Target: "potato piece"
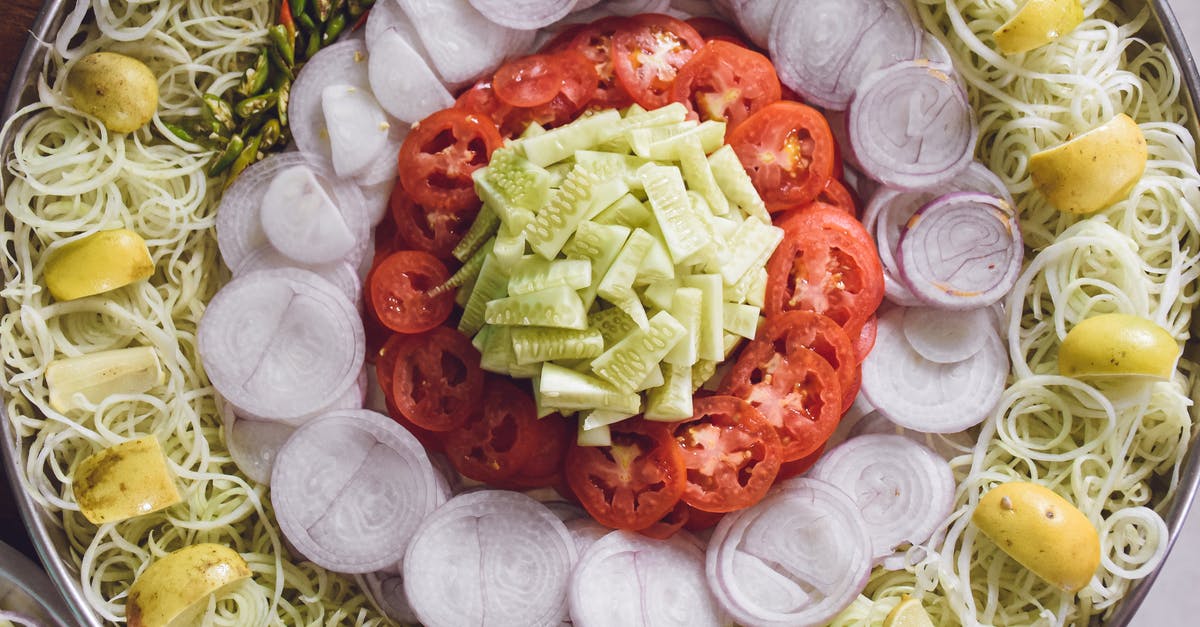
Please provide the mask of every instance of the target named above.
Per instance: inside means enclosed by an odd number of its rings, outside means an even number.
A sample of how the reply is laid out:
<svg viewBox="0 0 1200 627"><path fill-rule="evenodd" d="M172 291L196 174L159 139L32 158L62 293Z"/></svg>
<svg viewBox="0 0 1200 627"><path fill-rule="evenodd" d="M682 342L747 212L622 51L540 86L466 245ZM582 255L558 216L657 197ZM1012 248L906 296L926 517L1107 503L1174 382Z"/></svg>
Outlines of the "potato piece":
<svg viewBox="0 0 1200 627"><path fill-rule="evenodd" d="M182 501L160 444L155 435L124 442L100 451L83 460L73 474L73 493L85 518L95 524L115 522L158 511Z"/></svg>
<svg viewBox="0 0 1200 627"><path fill-rule="evenodd" d="M140 128L152 119L157 109L159 95L157 81L152 71L141 61L118 53L98 52L87 55L79 60L71 70L67 80L66 91L74 106L80 110L99 119L108 130L117 133L130 133Z"/></svg>
<svg viewBox="0 0 1200 627"><path fill-rule="evenodd" d="M152 564L138 577L130 588L126 604L126 616L129 627L162 627L188 624L195 621L197 612L203 608L207 598L251 576L251 572L246 562L237 552L226 546L208 543L189 546L173 552Z"/></svg>
<svg viewBox="0 0 1200 627"><path fill-rule="evenodd" d="M1025 482L1009 482L997 486L983 495L971 519L981 532L1022 565L1043 579L1068 593L1077 592L1089 583L1100 562L1100 543L1097 531L1083 513L1065 499L1049 489L1037 484Z"/></svg>
<svg viewBox="0 0 1200 627"><path fill-rule="evenodd" d="M1029 170L1035 185L1055 208L1068 213L1087 214L1100 210L1125 198L1144 172L1148 158L1148 148L1144 137L1136 122L1126 114L1119 114L1108 122L1058 146L1032 155L1029 161Z"/></svg>

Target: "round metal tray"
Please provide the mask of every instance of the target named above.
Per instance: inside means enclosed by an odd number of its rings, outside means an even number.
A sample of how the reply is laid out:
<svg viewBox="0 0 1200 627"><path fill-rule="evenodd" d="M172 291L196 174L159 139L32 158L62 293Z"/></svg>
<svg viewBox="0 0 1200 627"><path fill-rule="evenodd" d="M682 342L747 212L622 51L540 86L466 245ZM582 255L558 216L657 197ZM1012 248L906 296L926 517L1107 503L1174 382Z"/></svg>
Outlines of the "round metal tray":
<svg viewBox="0 0 1200 627"><path fill-rule="evenodd" d="M90 627L100 627L103 623L86 602L78 572L61 557L67 552L67 539L48 514L25 491L19 479L26 446L16 435L0 403L0 434L4 435L0 448L4 469L12 486L20 510L38 553L49 575L67 601L78 623ZM46 48L40 42L52 40L66 13L75 5L70 0L45 0L13 75L11 86L0 110L0 120L6 120L23 105L36 98L36 79ZM1183 32L1166 0L1116 0L1132 12L1148 4L1154 17L1141 35L1148 40L1165 42L1175 55L1184 78L1186 103L1191 114L1189 127L1194 137L1200 137L1197 113L1200 109L1200 77L1195 60L1186 43ZM1200 457L1194 437L1181 474L1181 484L1165 517L1170 533L1169 545L1174 545L1195 495L1200 489ZM1159 574L1156 570L1133 586L1107 624L1113 627L1128 625ZM1200 360L1200 317L1192 330L1193 339L1185 350L1192 358ZM9 145L0 145L0 154L8 154ZM0 168L0 176L7 172Z"/></svg>

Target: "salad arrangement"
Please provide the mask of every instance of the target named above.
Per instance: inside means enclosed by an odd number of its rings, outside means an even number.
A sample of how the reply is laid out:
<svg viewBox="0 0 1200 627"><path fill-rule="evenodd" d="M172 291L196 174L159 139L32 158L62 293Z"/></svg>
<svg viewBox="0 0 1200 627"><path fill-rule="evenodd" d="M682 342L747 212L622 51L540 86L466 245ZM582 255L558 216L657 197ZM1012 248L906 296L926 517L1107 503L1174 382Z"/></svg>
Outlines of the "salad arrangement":
<svg viewBox="0 0 1200 627"><path fill-rule="evenodd" d="M359 32L336 44L341 3L137 8L119 17L111 2L80 3L49 57L40 100L11 121L13 181L4 192L14 250L5 258L7 411L29 446L27 487L61 516L86 588L105 618L152 625L194 615L212 624L404 621L623 624L638 613L651 622L774 624L1081 624L1106 611L1162 558L1167 530L1160 517L1191 434L1189 363L1178 359L1195 293L1194 165L1174 66L1166 49L1132 39L1148 13L1130 19L1108 2L936 3L867 0L813 3L525 2L517 13L507 3L395 1L375 5ZM131 129L76 91L92 50L140 58L157 81L158 104ZM215 123L204 140L184 127L199 111ZM253 90L229 96L242 121L223 116L222 97L239 85ZM266 156L288 131L300 151ZM212 74L177 73L185 56ZM249 150L233 138L262 126ZM204 175L229 170L231 185Z"/></svg>

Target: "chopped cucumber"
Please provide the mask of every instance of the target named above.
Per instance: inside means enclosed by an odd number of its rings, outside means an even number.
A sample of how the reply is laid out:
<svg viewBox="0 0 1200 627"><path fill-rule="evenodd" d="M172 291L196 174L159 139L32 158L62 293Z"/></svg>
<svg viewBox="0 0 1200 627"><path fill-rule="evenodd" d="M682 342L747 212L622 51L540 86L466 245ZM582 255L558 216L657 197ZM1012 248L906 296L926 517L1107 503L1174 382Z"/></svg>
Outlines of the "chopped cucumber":
<svg viewBox="0 0 1200 627"><path fill-rule="evenodd" d="M595 447L604 446L611 446L612 442L611 437L611 431L609 425L603 425L590 429L584 429L584 420L580 418L577 436L577 446L591 446Z"/></svg>
<svg viewBox="0 0 1200 627"><path fill-rule="evenodd" d="M745 294L745 303L761 308L765 307L765 299L768 277L767 270L763 267L756 270L753 277L751 277L749 286Z"/></svg>
<svg viewBox="0 0 1200 627"><path fill-rule="evenodd" d="M633 415L622 412L597 409L582 415L582 427L585 432L592 432L603 427L606 428L611 425L631 417Z"/></svg>
<svg viewBox="0 0 1200 627"><path fill-rule="evenodd" d="M665 363L673 365L684 366L690 368L699 358L700 332L702 321L702 315L703 293L700 289L691 287L682 287L675 290L668 310L686 330L686 335L664 358Z"/></svg>
<svg viewBox="0 0 1200 627"><path fill-rule="evenodd" d="M693 367L668 364L665 368L663 384L649 391L644 416L648 420L673 422L690 418L694 415L693 403Z"/></svg>
<svg viewBox="0 0 1200 627"><path fill-rule="evenodd" d="M483 263L490 250L494 238L492 238L472 254L457 271L442 284L432 290L431 294L436 295L452 289L456 289L468 285L473 285L482 269Z"/></svg>
<svg viewBox="0 0 1200 627"><path fill-rule="evenodd" d="M497 233L501 222L499 216L486 202L482 207L466 233L452 251L452 255L457 259L464 262L482 248L490 251L490 243L484 243Z"/></svg>
<svg viewBox="0 0 1200 627"><path fill-rule="evenodd" d="M749 217L755 218L767 224L771 223L770 216L762 200L732 147L725 145L710 154L708 158L710 168L719 186L730 201Z"/></svg>
<svg viewBox="0 0 1200 627"><path fill-rule="evenodd" d="M729 257L723 262L721 271L724 282L728 285L736 284L740 279L753 269L763 267L783 238L783 229L754 219L747 219L741 223L729 241Z"/></svg>
<svg viewBox="0 0 1200 627"><path fill-rule="evenodd" d="M723 329L746 339L755 339L760 318L760 308L746 304L725 302L723 306Z"/></svg>
<svg viewBox="0 0 1200 627"><path fill-rule="evenodd" d="M526 328L512 328L511 341L517 364L526 365L549 361L581 359L589 359L599 356L604 350L605 344L604 339L599 330L592 328L583 330Z"/></svg>
<svg viewBox="0 0 1200 627"><path fill-rule="evenodd" d="M491 300L486 304L484 319L487 324L514 326L535 326L583 330L587 328L587 313L577 293L567 286L560 286L523 294Z"/></svg>
<svg viewBox="0 0 1200 627"><path fill-rule="evenodd" d="M604 162L576 165L561 186L553 191L549 200L536 215L533 221L525 229L527 240L533 250L547 259L554 259L581 222L594 216L629 191L623 180L613 176Z"/></svg>
<svg viewBox="0 0 1200 627"><path fill-rule="evenodd" d="M551 175L547 170L534 164L519 154L518 150L509 145L495 150L487 167L476 170L472 175L477 193L482 201L493 209L507 224L509 215L516 210L535 212L546 203L551 191Z"/></svg>
<svg viewBox="0 0 1200 627"><path fill-rule="evenodd" d="M674 263L683 263L712 242L703 222L693 211L682 176L677 168L655 165L648 165L639 170L653 213Z"/></svg>
<svg viewBox="0 0 1200 627"><path fill-rule="evenodd" d="M463 312L458 325L458 330L465 335L474 336L485 323L485 313L488 302L501 298L507 295L508 276L502 264L498 262L495 254L487 253L478 277Z"/></svg>
<svg viewBox="0 0 1200 627"><path fill-rule="evenodd" d="M610 346L616 343L633 331L638 328L638 324L619 308L614 307L593 312L589 315L588 327L600 331L606 346Z"/></svg>
<svg viewBox="0 0 1200 627"><path fill-rule="evenodd" d="M687 137L677 149L677 154L681 171L690 188L698 192L705 199L714 215L727 215L730 210L729 201L719 186L714 175L703 146L699 137Z"/></svg>
<svg viewBox="0 0 1200 627"><path fill-rule="evenodd" d="M650 372L683 337L687 330L667 312L661 310L650 319L647 328L635 330L594 360L592 364L592 369L598 377L625 391L634 391Z"/></svg>
<svg viewBox="0 0 1200 627"><path fill-rule="evenodd" d="M631 194L626 194L595 217L594 223L620 225L632 228L641 227L646 227L653 219L652 213L646 205Z"/></svg>
<svg viewBox="0 0 1200 627"><path fill-rule="evenodd" d="M582 117L569 124L521 141L527 157L533 163L544 167L570 157L578 150L584 150L607 141L621 132L623 128L620 114L614 110L607 110L588 116Z"/></svg>
<svg viewBox="0 0 1200 627"><path fill-rule="evenodd" d="M507 326L493 326L489 325L484 327L489 330L484 337L480 366L483 370L520 378L528 378L538 374L541 369L537 366L523 365L518 363L514 350L512 338L512 329ZM485 334L482 330L480 335Z"/></svg>
<svg viewBox="0 0 1200 627"><path fill-rule="evenodd" d="M629 228L618 225L604 225L591 222L583 222L562 250L568 258L585 259L590 261L591 275L589 284L579 292L585 308L590 310L595 300L600 282L610 268L631 232Z"/></svg>
<svg viewBox="0 0 1200 627"><path fill-rule="evenodd" d="M632 415L640 412L641 398L635 393L626 393L619 391L611 385L597 378L562 367L546 361L542 366L538 390L545 404L564 409L584 410L603 409L626 412Z"/></svg>
<svg viewBox="0 0 1200 627"><path fill-rule="evenodd" d="M592 283L591 261L586 259L563 259L547 260L535 255L527 255L514 265L511 272L507 291L511 295L521 295L554 287L567 286L574 290L584 289Z"/></svg>
<svg viewBox="0 0 1200 627"><path fill-rule="evenodd" d="M682 283L687 287L698 288L702 293L702 310L699 337L699 358L719 362L724 359L722 335L723 329L723 300L722 280L720 275L712 274L686 276Z"/></svg>

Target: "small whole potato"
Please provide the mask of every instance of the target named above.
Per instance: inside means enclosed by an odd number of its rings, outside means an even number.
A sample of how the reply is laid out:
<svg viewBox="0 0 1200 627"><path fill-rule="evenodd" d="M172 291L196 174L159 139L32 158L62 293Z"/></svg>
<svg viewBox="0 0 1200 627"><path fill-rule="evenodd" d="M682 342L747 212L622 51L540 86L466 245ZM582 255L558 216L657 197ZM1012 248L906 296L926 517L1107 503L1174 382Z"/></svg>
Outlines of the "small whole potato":
<svg viewBox="0 0 1200 627"><path fill-rule="evenodd" d="M71 70L67 80L67 94L76 108L101 120L108 130L118 133L133 132L151 120L158 107L158 88L155 76L145 64L134 58L112 52L96 52L83 57Z"/></svg>

